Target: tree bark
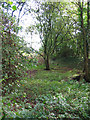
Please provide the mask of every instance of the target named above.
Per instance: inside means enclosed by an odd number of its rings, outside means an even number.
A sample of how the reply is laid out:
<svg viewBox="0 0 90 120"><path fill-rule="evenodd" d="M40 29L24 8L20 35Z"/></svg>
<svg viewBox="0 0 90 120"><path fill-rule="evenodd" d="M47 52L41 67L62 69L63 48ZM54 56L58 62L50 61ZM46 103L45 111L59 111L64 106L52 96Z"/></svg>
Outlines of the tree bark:
<svg viewBox="0 0 90 120"><path fill-rule="evenodd" d="M81 15L80 13L81 21L81 30L83 38L83 42L84 46L83 45L84 49L84 70L83 70L85 73L85 77L86 81L89 81L88 74L89 76L88 71L88 61L87 48L87 40L86 36L87 38L84 26L83 15L83 1L81 6L81 3L79 3L79 6L81 10Z"/></svg>
<svg viewBox="0 0 90 120"><path fill-rule="evenodd" d="M87 48L87 42L85 30L83 28L83 34L84 46L84 66L85 78L88 83L89 80L89 76L88 65L88 61Z"/></svg>
<svg viewBox="0 0 90 120"><path fill-rule="evenodd" d="M49 55L46 55L45 61L45 65L46 69L44 70L50 70L49 61Z"/></svg>
<svg viewBox="0 0 90 120"><path fill-rule="evenodd" d="M90 23L89 25L90 20L89 22L90 17L89 12L89 4L90 4L89 0L87 2L87 58L89 55L89 39L88 41L89 37L89 27Z"/></svg>

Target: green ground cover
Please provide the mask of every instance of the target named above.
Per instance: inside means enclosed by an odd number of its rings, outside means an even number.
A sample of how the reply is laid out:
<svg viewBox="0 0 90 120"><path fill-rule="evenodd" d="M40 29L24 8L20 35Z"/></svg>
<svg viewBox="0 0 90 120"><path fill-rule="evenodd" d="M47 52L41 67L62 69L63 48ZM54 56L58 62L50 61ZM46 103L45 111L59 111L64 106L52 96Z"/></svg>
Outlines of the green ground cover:
<svg viewBox="0 0 90 120"><path fill-rule="evenodd" d="M48 71L44 70L44 65L43 65L36 67L35 67L28 72L26 73L26 77L19 81L17 80L15 83L9 84L9 86L6 85L4 89L5 92L2 99L3 107L3 114L5 118L48 118L46 119L55 118L69 118L74 119L74 118L83 120L82 119L87 120L90 118L89 115L89 90L90 84L85 82L85 80L83 80L79 82L75 80L72 80L72 76L76 74L76 73L81 70L77 70L77 68L70 67L64 64L52 64L51 66L51 70ZM29 72L32 71L34 72Z"/></svg>

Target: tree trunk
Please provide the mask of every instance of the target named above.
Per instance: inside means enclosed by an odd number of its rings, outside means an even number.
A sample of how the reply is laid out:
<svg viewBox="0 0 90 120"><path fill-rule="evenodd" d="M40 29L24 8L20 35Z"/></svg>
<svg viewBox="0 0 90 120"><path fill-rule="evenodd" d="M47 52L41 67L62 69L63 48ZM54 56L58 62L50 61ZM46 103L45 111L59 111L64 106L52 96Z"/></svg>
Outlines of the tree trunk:
<svg viewBox="0 0 90 120"><path fill-rule="evenodd" d="M87 43L85 30L83 28L83 34L84 46L84 66L85 78L87 82L89 81L89 77L87 76L89 76L88 65L88 61L87 48Z"/></svg>
<svg viewBox="0 0 90 120"><path fill-rule="evenodd" d="M49 57L50 56L46 55L45 62L46 70L50 70L49 61Z"/></svg>
<svg viewBox="0 0 90 120"><path fill-rule="evenodd" d="M88 71L89 73L88 68L88 61L87 48L87 38L85 37L87 37L84 26L83 15L83 1L81 6L81 3L79 3L79 6L81 10L81 15L80 13L81 21L81 30L83 38L83 42L84 46L83 45L84 49L84 67L85 77L86 81L89 81L88 74L89 76Z"/></svg>
<svg viewBox="0 0 90 120"><path fill-rule="evenodd" d="M89 37L89 18L90 20L89 11L89 4L90 4L89 0L87 0L87 58L89 55L89 39L88 41Z"/></svg>

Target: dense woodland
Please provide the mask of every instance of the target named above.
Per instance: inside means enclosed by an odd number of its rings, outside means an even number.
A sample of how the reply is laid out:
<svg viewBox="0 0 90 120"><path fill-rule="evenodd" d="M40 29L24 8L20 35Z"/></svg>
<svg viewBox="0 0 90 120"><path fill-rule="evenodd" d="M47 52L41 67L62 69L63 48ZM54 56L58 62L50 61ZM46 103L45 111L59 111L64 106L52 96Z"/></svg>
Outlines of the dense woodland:
<svg viewBox="0 0 90 120"><path fill-rule="evenodd" d="M2 73L0 82L2 85L2 100L0 104L2 104L2 109L0 110L1 114L1 119L10 118L15 118L17 119L22 118L51 119L51 118L55 119L59 118L76 119L86 120L90 119L89 112L90 112L89 107L89 98L90 76L90 49L89 51L90 43L90 14L89 12L90 4L89 0L86 1L82 0L76 0L72 2L46 2L42 0L41 1L33 0L33 1L36 6L32 7L32 1L27 0L25 1L12 0L10 1L6 0L6 2L0 2L0 36L1 34L0 43L0 49L2 49L0 54L0 58L2 65ZM19 32L22 32L24 25L20 27L20 21L26 14L32 16L35 21L36 21L34 25L28 22L28 26L26 29L26 35L30 33L31 34L39 34L41 42L41 46L39 50L34 49L32 46L28 47L27 43L24 39L24 37L19 36Z"/></svg>

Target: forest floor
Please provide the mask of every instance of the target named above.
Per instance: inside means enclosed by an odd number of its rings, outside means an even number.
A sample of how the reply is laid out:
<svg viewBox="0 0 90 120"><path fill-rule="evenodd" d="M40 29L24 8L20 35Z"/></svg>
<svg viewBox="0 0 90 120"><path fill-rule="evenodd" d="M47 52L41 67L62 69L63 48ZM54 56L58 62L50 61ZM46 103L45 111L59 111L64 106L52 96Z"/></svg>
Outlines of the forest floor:
<svg viewBox="0 0 90 120"><path fill-rule="evenodd" d="M48 71L44 70L44 65L37 66L36 68L27 70L26 73L26 74L23 79L19 81L18 79L16 82L16 84L13 83L8 86L5 87L6 92L2 99L3 106L5 117L6 118L48 118L46 119L53 118L69 118L73 119L74 118L85 119L89 119L89 90L90 84L85 82L85 80L83 80L79 82L77 80L73 80L72 77L81 72L82 68L81 66L80 68L80 63L76 63L72 61L66 62L67 61L59 62L54 63L54 65L52 61L51 66L51 70Z"/></svg>

